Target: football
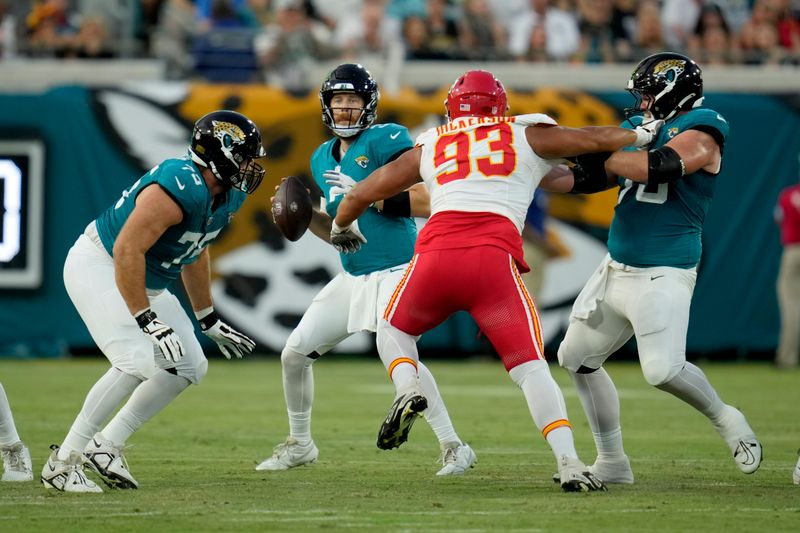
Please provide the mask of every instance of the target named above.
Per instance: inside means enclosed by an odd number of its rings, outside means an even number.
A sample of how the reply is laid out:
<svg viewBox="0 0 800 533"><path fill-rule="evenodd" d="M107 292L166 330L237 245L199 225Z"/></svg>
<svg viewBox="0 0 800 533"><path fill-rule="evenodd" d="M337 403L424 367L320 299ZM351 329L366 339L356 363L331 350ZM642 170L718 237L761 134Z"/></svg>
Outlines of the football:
<svg viewBox="0 0 800 533"><path fill-rule="evenodd" d="M290 241L298 241L308 228L312 217L312 203L310 194L302 180L294 176L289 176L281 182L272 201L272 211L273 219L283 235Z"/></svg>

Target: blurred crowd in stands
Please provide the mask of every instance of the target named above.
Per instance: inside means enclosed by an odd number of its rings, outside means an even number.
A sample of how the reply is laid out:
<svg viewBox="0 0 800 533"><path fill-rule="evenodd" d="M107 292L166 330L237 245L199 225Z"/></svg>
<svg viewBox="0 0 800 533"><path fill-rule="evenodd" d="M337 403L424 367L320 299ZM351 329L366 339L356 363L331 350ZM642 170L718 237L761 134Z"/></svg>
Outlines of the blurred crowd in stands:
<svg viewBox="0 0 800 533"><path fill-rule="evenodd" d="M169 79L204 78L219 81L265 81L289 87L305 85L308 64L321 60L386 61L390 59L601 63L638 61L643 55L667 49L688 53L702 64L793 65L800 64L800 0L31 0L0 0L0 57L69 58L157 58L165 61Z"/></svg>

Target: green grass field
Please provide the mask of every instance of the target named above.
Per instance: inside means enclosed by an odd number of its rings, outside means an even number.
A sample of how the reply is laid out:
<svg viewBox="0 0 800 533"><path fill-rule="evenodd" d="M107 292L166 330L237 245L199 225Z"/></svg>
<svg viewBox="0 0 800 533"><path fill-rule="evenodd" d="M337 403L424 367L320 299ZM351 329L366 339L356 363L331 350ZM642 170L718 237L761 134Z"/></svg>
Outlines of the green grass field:
<svg viewBox="0 0 800 533"><path fill-rule="evenodd" d="M379 361L330 357L316 363L316 398L313 433L321 454L317 464L279 473L259 473L253 469L288 432L278 360L213 361L207 377L133 436L127 456L141 489L134 491L108 491L101 495L73 495L45 491L38 479L49 445L62 440L92 383L108 368L103 360L0 361L0 379L9 395L20 434L32 450L36 483L0 484L0 531L449 531L800 531L800 488L790 482L800 440L800 372L780 372L765 364L737 365L701 364L724 399L744 410L765 447L765 460L757 474L745 477L734 465L725 446L705 418L677 400L646 385L636 364L608 365L620 391L626 447L637 478L634 486L611 486L608 493L565 494L551 481L556 461L534 427L521 394L497 361L431 362L431 366L461 437L474 447L479 463L465 477L437 478L439 445L423 420L414 425L409 442L393 452L375 448L376 432L394 394ZM564 391L582 459L592 462L594 446L580 404L563 369L551 367Z"/></svg>

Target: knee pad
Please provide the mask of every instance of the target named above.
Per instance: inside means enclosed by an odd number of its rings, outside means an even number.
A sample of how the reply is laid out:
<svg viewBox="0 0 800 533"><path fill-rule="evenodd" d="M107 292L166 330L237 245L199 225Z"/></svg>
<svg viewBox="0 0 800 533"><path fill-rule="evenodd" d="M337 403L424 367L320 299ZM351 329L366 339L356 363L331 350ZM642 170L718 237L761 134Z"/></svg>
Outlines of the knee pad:
<svg viewBox="0 0 800 533"><path fill-rule="evenodd" d="M670 381L679 372L681 367L673 365L666 356L657 359L653 362L642 364L641 369L644 377L648 384L658 387Z"/></svg>
<svg viewBox="0 0 800 533"><path fill-rule="evenodd" d="M287 344L281 352L281 362L282 366L303 366L312 364L320 355L316 352L313 352L307 355L305 355L293 349Z"/></svg>
<svg viewBox="0 0 800 533"><path fill-rule="evenodd" d="M574 356L570 351L566 337L560 344L557 353L558 362L561 367L566 369L571 372L578 372L578 369L582 367L583 358Z"/></svg>

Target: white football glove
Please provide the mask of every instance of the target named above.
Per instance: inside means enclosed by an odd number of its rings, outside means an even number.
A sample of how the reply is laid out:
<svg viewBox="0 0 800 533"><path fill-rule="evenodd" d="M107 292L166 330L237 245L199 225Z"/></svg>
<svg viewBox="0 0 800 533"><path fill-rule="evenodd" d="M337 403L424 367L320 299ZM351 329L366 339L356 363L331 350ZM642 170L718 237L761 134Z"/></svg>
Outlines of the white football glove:
<svg viewBox="0 0 800 533"><path fill-rule="evenodd" d="M251 353L255 347L255 342L244 334L234 329L222 321L212 307L194 313L197 319L203 334L215 341L218 346L225 357L230 360L233 354L238 358Z"/></svg>
<svg viewBox="0 0 800 533"><path fill-rule="evenodd" d="M639 148L649 145L653 141L659 130L664 125L664 120L654 119L650 114L645 114L643 118L643 123L633 129L637 136L636 141L631 146Z"/></svg>
<svg viewBox="0 0 800 533"><path fill-rule="evenodd" d="M367 242L366 237L359 231L357 220L350 225L343 228L337 225L334 219L332 226L330 237L331 243L339 252L347 254L354 253L359 250L362 244Z"/></svg>
<svg viewBox="0 0 800 533"><path fill-rule="evenodd" d="M134 316L140 328L159 349L167 360L176 363L180 361L184 353L184 349L180 340L176 332L170 327L159 320L154 312L149 308L141 311Z"/></svg>
<svg viewBox="0 0 800 533"><path fill-rule="evenodd" d="M331 186L329 195L330 197L330 202L333 202L336 196L347 194L356 184L355 180L349 176L339 171L337 166L337 170L329 170L323 173L326 183Z"/></svg>

